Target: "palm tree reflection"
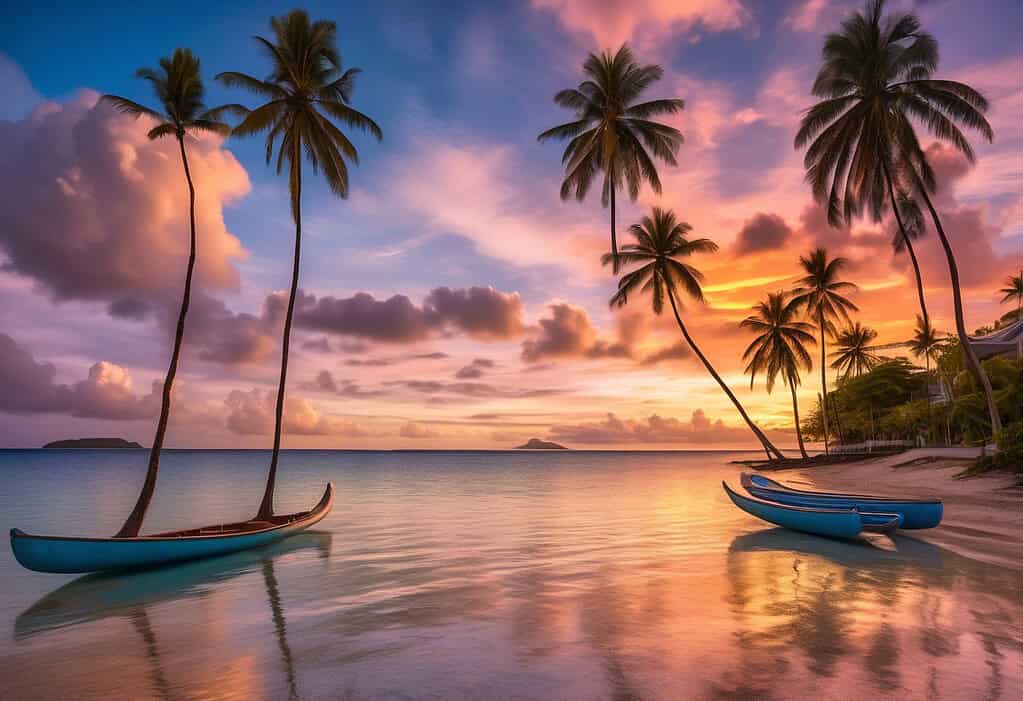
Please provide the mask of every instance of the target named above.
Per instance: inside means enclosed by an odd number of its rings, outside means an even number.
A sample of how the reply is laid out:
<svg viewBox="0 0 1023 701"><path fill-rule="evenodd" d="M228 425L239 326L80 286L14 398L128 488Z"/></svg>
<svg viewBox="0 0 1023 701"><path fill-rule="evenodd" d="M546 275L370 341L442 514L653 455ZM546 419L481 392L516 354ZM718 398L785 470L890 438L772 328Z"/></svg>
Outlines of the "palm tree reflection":
<svg viewBox="0 0 1023 701"><path fill-rule="evenodd" d="M149 610L156 606L192 598L204 599L226 581L254 571L258 564L270 607L276 641L284 667L288 698L295 701L299 698L294 658L287 637L286 620L274 562L277 557L309 548L316 548L324 560L330 556L331 533L310 531L269 547L156 570L118 575L89 575L77 579L46 595L17 617L15 624L15 640L22 641L50 630L62 629L110 618L127 617L141 639L153 695L164 700L176 698L175 689L183 689L187 684L172 685L169 679Z"/></svg>
<svg viewBox="0 0 1023 701"><path fill-rule="evenodd" d="M1006 602L1020 600L1013 571L979 563L922 541L900 536L893 539L894 549L882 549L866 543L831 541L778 529L771 529L739 536L731 542L727 562L731 606L739 645L739 670L725 674L724 681L711 688L719 698L747 694L770 696L773 685L783 688L790 652L801 652L809 672L818 677L834 677L843 658L860 656L863 669L881 692L891 694L904 687L900 671L925 660L960 655L958 638L972 631L979 638L990 673L986 698L999 698L1002 693L1002 662L1006 646L1023 651L1023 634L1004 623L1012 618ZM976 624L971 631L960 630L955 616L941 609L949 602L949 591L977 592L986 611L971 611ZM898 630L908 627L919 627L919 649L925 657L915 660ZM929 663L928 684L933 696L940 694L939 673L946 665ZM905 603L915 601L909 621L905 621Z"/></svg>
<svg viewBox="0 0 1023 701"><path fill-rule="evenodd" d="M285 666L289 695L289 699L296 700L298 696L293 659L291 650L287 640L286 624L277 581L274 570L273 560L265 559L262 565L262 575L271 607L276 637L282 660Z"/></svg>
<svg viewBox="0 0 1023 701"><path fill-rule="evenodd" d="M145 646L145 653L149 666L149 674L151 678L151 685L157 696L164 701L174 698L163 666L156 638L149 618L144 608L140 608L128 615L134 627L142 639Z"/></svg>

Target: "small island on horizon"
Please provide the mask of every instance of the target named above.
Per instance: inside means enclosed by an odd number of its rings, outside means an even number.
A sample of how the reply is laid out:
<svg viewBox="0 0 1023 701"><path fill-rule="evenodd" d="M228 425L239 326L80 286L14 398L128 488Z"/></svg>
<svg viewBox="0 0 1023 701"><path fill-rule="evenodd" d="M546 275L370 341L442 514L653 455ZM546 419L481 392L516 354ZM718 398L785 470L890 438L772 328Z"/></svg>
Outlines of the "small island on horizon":
<svg viewBox="0 0 1023 701"><path fill-rule="evenodd" d="M526 443L515 448L517 450L569 450L565 446L552 442L542 440L538 438L532 438Z"/></svg>
<svg viewBox="0 0 1023 701"><path fill-rule="evenodd" d="M44 445L42 449L142 449L145 447L136 442L114 437L91 437L89 438L67 439L50 442Z"/></svg>

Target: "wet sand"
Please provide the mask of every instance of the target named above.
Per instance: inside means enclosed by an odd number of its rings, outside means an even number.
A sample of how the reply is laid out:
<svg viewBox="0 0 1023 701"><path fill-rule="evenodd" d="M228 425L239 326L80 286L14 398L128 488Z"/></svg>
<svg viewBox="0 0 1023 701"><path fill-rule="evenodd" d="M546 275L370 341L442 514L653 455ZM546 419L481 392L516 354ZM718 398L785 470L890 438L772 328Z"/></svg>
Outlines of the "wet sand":
<svg viewBox="0 0 1023 701"><path fill-rule="evenodd" d="M798 487L898 496L938 497L944 501L943 522L935 529L905 532L906 534L952 550L966 557L1023 570L1023 487L1016 486L1016 477L1001 472L960 479L954 477L971 464L969 459L940 457L915 450L902 454L833 465L779 470L771 473L772 477Z"/></svg>

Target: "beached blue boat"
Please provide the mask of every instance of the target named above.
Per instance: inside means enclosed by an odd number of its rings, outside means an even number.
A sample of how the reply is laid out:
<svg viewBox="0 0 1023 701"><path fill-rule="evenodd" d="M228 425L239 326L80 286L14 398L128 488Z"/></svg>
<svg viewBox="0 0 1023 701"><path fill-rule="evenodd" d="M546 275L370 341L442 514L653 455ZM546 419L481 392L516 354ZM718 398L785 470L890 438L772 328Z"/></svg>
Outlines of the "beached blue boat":
<svg viewBox="0 0 1023 701"><path fill-rule="evenodd" d="M878 533L888 533L898 528L902 520L901 515L893 513L862 513L854 508L836 508L791 506L737 493L722 480L723 488L733 503L742 510L768 522L794 530L829 537L851 539L859 537L863 532Z"/></svg>
<svg viewBox="0 0 1023 701"><path fill-rule="evenodd" d="M10 533L12 550L19 563L28 569L49 573L82 573L103 571L139 569L236 552L274 542L308 529L323 519L330 511L333 501L333 487L329 482L320 502L309 511L271 517L266 520L214 525L200 528L127 538L92 538L32 535L15 528Z"/></svg>
<svg viewBox="0 0 1023 701"><path fill-rule="evenodd" d="M856 508L863 512L875 512L898 513L903 517L901 529L923 529L935 527L940 523L943 515L943 505L941 499L906 499L864 495L806 491L794 489L762 475L743 473L740 478L742 486L753 496L791 506Z"/></svg>

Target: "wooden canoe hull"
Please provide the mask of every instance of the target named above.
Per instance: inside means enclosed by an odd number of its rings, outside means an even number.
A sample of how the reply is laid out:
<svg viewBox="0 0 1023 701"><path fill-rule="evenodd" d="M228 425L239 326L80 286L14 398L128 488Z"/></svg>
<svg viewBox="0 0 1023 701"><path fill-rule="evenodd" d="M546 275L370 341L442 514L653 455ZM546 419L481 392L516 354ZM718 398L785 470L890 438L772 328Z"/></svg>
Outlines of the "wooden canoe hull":
<svg viewBox="0 0 1023 701"><path fill-rule="evenodd" d="M230 524L157 535L128 538L88 538L32 535L15 528L10 533L12 550L19 563L30 570L49 573L83 573L105 571L142 569L231 553L272 543L305 530L322 520L329 512L333 503L333 489L329 482L320 502L311 511L276 517L271 521L247 528L247 524Z"/></svg>
<svg viewBox="0 0 1023 701"><path fill-rule="evenodd" d="M865 520L855 509L833 508L818 508L784 505L753 497L749 497L736 493L723 481L722 486L733 503L742 510L767 522L790 529L827 537L847 539L854 539L860 536L862 532L889 532L897 527L902 518L896 514L872 514Z"/></svg>
<svg viewBox="0 0 1023 701"><path fill-rule="evenodd" d="M741 480L744 487L751 495L764 499L788 505L833 508L855 508L864 512L893 512L903 515L902 529L920 529L933 528L941 522L943 515L943 505L940 499L904 499L865 495L805 491L795 489L758 474L743 474Z"/></svg>

